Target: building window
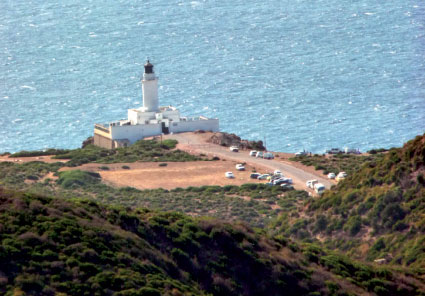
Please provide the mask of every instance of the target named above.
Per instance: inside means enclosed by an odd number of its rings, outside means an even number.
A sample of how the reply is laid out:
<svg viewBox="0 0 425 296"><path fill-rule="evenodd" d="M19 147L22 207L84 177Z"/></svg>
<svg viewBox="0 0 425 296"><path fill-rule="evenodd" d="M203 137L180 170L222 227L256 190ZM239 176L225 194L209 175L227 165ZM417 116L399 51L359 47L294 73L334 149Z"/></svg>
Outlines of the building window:
<svg viewBox="0 0 425 296"><path fill-rule="evenodd" d="M173 126L177 126L178 124L177 123L173 123Z"/></svg>

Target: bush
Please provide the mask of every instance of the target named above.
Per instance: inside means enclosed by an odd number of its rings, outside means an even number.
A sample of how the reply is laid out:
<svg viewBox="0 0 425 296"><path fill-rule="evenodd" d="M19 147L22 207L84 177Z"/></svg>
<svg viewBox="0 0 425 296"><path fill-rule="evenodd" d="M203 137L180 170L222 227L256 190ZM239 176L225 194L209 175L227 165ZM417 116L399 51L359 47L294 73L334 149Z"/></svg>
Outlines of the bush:
<svg viewBox="0 0 425 296"><path fill-rule="evenodd" d="M318 215L317 219L316 220L315 229L314 227L315 232L320 232L325 231L327 226L328 222L325 216L323 215Z"/></svg>
<svg viewBox="0 0 425 296"><path fill-rule="evenodd" d="M97 173L90 172L78 170L71 170L69 171L59 172L59 177L57 181L57 183L63 187L64 188L69 188L75 186L87 186L87 185L99 183L100 181L101 176Z"/></svg>
<svg viewBox="0 0 425 296"><path fill-rule="evenodd" d="M362 224L361 219L358 215L350 217L344 227L344 230L348 232L351 236L355 236L361 229Z"/></svg>
<svg viewBox="0 0 425 296"><path fill-rule="evenodd" d="M33 157L37 156L56 155L63 154L69 152L69 150L61 149L45 149L47 150L31 151L22 151L15 153L12 154L8 157Z"/></svg>
<svg viewBox="0 0 425 296"><path fill-rule="evenodd" d="M395 231L402 231L408 228L409 226L405 223L401 221L397 221L392 228Z"/></svg>
<svg viewBox="0 0 425 296"><path fill-rule="evenodd" d="M123 164L122 169L130 169L130 167L126 165L124 165Z"/></svg>
<svg viewBox="0 0 425 296"><path fill-rule="evenodd" d="M386 247L385 243L383 239L384 238L381 238L377 240L371 248L370 251L380 252L382 250Z"/></svg>
<svg viewBox="0 0 425 296"><path fill-rule="evenodd" d="M392 203L387 205L384 209L381 214L384 227L389 228L395 223L399 220L400 220L404 219L406 213L405 212L400 206L398 203Z"/></svg>
<svg viewBox="0 0 425 296"><path fill-rule="evenodd" d="M167 166L167 163L160 163L159 165L160 167L164 167Z"/></svg>
<svg viewBox="0 0 425 296"><path fill-rule="evenodd" d="M417 182L423 186L425 186L425 179L423 174L421 173L422 174L418 174L417 177Z"/></svg>

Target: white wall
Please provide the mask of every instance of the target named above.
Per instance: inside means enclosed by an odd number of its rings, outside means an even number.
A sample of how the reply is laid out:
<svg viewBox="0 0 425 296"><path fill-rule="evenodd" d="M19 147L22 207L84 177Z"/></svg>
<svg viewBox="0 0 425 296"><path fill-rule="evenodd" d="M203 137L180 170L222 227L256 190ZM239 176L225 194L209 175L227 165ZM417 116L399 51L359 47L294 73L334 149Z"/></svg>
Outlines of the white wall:
<svg viewBox="0 0 425 296"><path fill-rule="evenodd" d="M122 139L128 139L130 142L132 144L138 140L145 138L143 137L148 137L162 134L162 129L161 124L149 124L147 125L133 125L115 126L111 126L111 134L113 140Z"/></svg>
<svg viewBox="0 0 425 296"><path fill-rule="evenodd" d="M180 112L177 110L171 110L169 111L163 111L162 114L163 112L163 117L165 118L172 119L174 121L180 121Z"/></svg>
<svg viewBox="0 0 425 296"><path fill-rule="evenodd" d="M158 78L156 77L153 79L143 79L142 81L143 103L143 107L145 107L147 112L148 111L158 111L159 107L158 94Z"/></svg>
<svg viewBox="0 0 425 296"><path fill-rule="evenodd" d="M128 109L128 120L130 120L132 124L145 124L146 119L148 121L155 118L155 112L142 112L141 110L135 109Z"/></svg>
<svg viewBox="0 0 425 296"><path fill-rule="evenodd" d="M215 132L219 131L219 120L217 119L208 119L206 120L182 121L178 122L171 122L170 124L169 131L175 133L183 132L187 132L199 130L211 131Z"/></svg>

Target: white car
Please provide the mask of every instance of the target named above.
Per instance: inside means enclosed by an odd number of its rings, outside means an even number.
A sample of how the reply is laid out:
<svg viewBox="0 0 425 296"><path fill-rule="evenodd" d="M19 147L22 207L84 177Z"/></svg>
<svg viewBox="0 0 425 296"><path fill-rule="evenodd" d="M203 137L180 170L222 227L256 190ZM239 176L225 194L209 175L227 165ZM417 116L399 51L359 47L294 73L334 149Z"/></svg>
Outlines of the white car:
<svg viewBox="0 0 425 296"><path fill-rule="evenodd" d="M335 179L336 177L335 173L331 173L333 172L330 173L326 176L330 179Z"/></svg>
<svg viewBox="0 0 425 296"><path fill-rule="evenodd" d="M307 155L307 152L303 151L301 151L296 153L295 152L295 156L302 156Z"/></svg>
<svg viewBox="0 0 425 296"><path fill-rule="evenodd" d="M313 180L309 180L306 182L306 186L309 188L312 188L313 189L315 184L319 183L317 182L319 181L315 179Z"/></svg>
<svg viewBox="0 0 425 296"><path fill-rule="evenodd" d="M343 172L340 172L336 177L336 179L337 181L345 179L347 177L347 173Z"/></svg>
<svg viewBox="0 0 425 296"><path fill-rule="evenodd" d="M259 158L263 158L263 152L262 151L258 151L256 154L256 157Z"/></svg>
<svg viewBox="0 0 425 296"><path fill-rule="evenodd" d="M283 177L282 172L279 170L275 170L274 172L274 176L275 175Z"/></svg>
<svg viewBox="0 0 425 296"><path fill-rule="evenodd" d="M272 153L268 152L266 152L265 154L264 152L263 158L266 159L274 159L274 155Z"/></svg>
<svg viewBox="0 0 425 296"><path fill-rule="evenodd" d="M235 169L236 167L236 170L240 171L244 171L245 170L245 166L242 164L236 164Z"/></svg>
<svg viewBox="0 0 425 296"><path fill-rule="evenodd" d="M238 152L239 151L239 147L235 146L230 146L229 150L230 148L230 151L234 152Z"/></svg>
<svg viewBox="0 0 425 296"><path fill-rule="evenodd" d="M293 184L293 180L290 178L280 178L278 179L277 179L272 182L274 186L275 185L288 184Z"/></svg>
<svg viewBox="0 0 425 296"><path fill-rule="evenodd" d="M293 182L292 178L282 178L283 182L289 184L293 184Z"/></svg>
<svg viewBox="0 0 425 296"><path fill-rule="evenodd" d="M251 156L255 157L258 151L254 150L251 150L249 154Z"/></svg>
<svg viewBox="0 0 425 296"><path fill-rule="evenodd" d="M286 183L284 183L280 185L283 189L288 190L292 190L295 188L291 185Z"/></svg>
<svg viewBox="0 0 425 296"><path fill-rule="evenodd" d="M256 179L261 180L265 180L269 177L271 176L268 174L263 174L261 175Z"/></svg>
<svg viewBox="0 0 425 296"><path fill-rule="evenodd" d="M230 179L235 178L234 174L231 172L226 172L225 175L225 177Z"/></svg>

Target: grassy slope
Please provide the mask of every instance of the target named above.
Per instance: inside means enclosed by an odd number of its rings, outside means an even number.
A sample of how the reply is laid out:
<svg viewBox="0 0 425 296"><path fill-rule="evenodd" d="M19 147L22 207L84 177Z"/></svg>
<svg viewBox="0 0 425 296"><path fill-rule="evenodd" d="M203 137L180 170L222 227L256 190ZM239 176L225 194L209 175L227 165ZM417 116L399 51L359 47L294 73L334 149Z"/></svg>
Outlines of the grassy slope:
<svg viewBox="0 0 425 296"><path fill-rule="evenodd" d="M317 154L310 156L298 156L289 159L291 160L300 162L305 165L310 166L314 166L316 170L322 170L325 175L331 172L337 174L342 171L346 172L349 175L351 175L360 169L365 162L378 160L384 156L384 154L372 154L367 156L359 155L342 154L328 155L318 155Z"/></svg>
<svg viewBox="0 0 425 296"><path fill-rule="evenodd" d="M314 245L299 247L281 237L270 239L241 224L232 225L207 219L195 219L175 213L164 213L118 207L105 207L93 202L82 200L66 201L60 197L52 198L0 189L0 292L9 295L25 292L29 295L53 295L58 292L71 295L301 295L340 295L359 294L368 291L381 295L419 295L424 288L422 283L411 277L383 268L378 269L353 262L347 258L326 252Z"/></svg>
<svg viewBox="0 0 425 296"><path fill-rule="evenodd" d="M332 190L320 198L310 200L306 208L306 216L300 216L295 213L291 215L281 216L274 224L275 230L303 239L320 238L329 247L341 250L362 259L373 260L377 258L385 258L390 262L416 268L425 268L425 183L424 179L425 167L425 135L419 136L405 144L403 148L392 149L382 157L366 163L355 173L339 184Z"/></svg>
<svg viewBox="0 0 425 296"><path fill-rule="evenodd" d="M153 161L157 162L170 161L185 161L206 160L206 158L197 157L180 150L175 149L177 142L176 140L168 139L161 142L154 140L141 140L128 147L112 149L105 149L92 145L88 145L84 148L69 150L60 150L50 149L46 151L23 151L11 155L8 157L15 157L36 156L54 154L54 159L70 159L65 165L70 166L77 166L86 163L94 162L101 163L120 163L140 161Z"/></svg>

